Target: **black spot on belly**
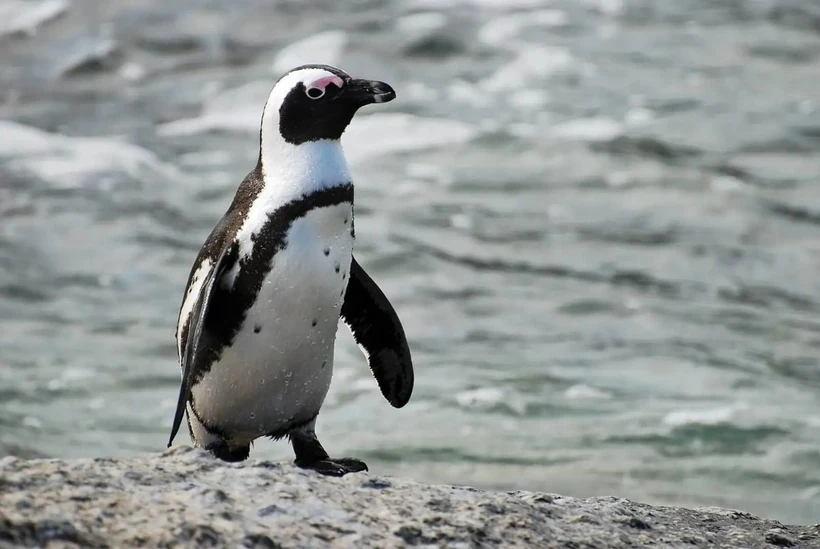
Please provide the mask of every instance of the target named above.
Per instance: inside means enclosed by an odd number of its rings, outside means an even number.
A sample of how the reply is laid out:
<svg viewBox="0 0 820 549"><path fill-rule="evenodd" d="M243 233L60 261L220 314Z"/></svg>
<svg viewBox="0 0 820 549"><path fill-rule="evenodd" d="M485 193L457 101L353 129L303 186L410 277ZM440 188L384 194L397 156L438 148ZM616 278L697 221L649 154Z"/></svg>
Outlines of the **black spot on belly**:
<svg viewBox="0 0 820 549"><path fill-rule="evenodd" d="M335 272L338 273L340 272L340 264L337 263L335 266Z"/></svg>
<svg viewBox="0 0 820 549"><path fill-rule="evenodd" d="M261 332L262 327L260 324L256 324L254 327L254 333L258 333L257 334Z"/></svg>
<svg viewBox="0 0 820 549"><path fill-rule="evenodd" d="M312 322L312 326L314 327L317 326L318 321L316 320L318 319L314 319Z"/></svg>
<svg viewBox="0 0 820 549"><path fill-rule="evenodd" d="M342 276L342 280L345 280L347 275L347 273L343 273Z"/></svg>
<svg viewBox="0 0 820 549"><path fill-rule="evenodd" d="M344 224L347 224L348 222L348 218L346 218L345 217Z"/></svg>
<svg viewBox="0 0 820 549"><path fill-rule="evenodd" d="M325 248L324 250L324 254L325 256L329 256L330 250L330 248Z"/></svg>
<svg viewBox="0 0 820 549"><path fill-rule="evenodd" d="M325 368L327 364L327 360L323 361L321 368Z"/></svg>

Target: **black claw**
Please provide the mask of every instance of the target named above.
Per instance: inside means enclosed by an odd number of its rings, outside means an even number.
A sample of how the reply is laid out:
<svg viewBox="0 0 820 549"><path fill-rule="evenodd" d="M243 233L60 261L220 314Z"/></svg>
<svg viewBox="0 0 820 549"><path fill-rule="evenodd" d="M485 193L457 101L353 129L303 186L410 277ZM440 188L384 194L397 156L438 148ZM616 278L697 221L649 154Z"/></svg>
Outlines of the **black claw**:
<svg viewBox="0 0 820 549"><path fill-rule="evenodd" d="M354 458L347 458L331 459L329 458L307 463L296 461L296 465L301 468L312 470L324 475L341 477L347 474L352 473L367 471L368 469L367 465L363 462Z"/></svg>

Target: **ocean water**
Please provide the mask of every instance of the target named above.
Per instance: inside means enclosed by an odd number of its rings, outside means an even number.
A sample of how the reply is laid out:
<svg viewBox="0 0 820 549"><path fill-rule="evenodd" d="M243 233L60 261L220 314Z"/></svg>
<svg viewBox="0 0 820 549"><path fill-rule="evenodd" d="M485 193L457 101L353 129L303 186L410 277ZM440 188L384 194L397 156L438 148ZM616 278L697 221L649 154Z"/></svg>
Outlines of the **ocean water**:
<svg viewBox="0 0 820 549"><path fill-rule="evenodd" d="M362 110L344 138L357 186L357 257L390 297L403 320L416 364L416 391L408 407L394 411L383 399L349 333L340 329L333 386L319 421L319 437L332 454L365 459L373 472L433 482L556 492L575 496L616 495L653 503L728 506L795 523L817 523L820 505L820 10L813 2L794 0L360 0L307 2L256 0L2 0L0 21L0 454L65 457L131 455L165 448L179 383L173 330L187 274L199 247L257 157L258 122L268 91L281 71L305 62L334 63L354 75L388 81L399 93L396 102ZM291 460L287 444L259 441L251 456Z"/></svg>

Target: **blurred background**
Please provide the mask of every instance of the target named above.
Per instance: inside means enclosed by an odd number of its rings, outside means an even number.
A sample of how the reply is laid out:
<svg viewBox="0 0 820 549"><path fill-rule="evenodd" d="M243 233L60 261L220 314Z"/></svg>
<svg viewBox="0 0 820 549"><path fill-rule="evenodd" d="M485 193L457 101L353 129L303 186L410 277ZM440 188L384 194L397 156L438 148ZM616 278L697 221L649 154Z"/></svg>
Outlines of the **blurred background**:
<svg viewBox="0 0 820 549"><path fill-rule="evenodd" d="M266 0L0 0L0 455L62 457L130 455L164 450L180 381L173 334L188 271L203 240L229 204L238 183L257 161L259 120L269 89L284 71L306 62L335 64L357 77L385 80L397 89L398 101L362 110L343 139L357 184L357 257L391 298L405 324L416 364L416 390L410 405L396 412L383 399L347 329L340 329L334 383L317 427L330 454L362 457L374 471L423 481L554 492L575 496L616 495L653 503L730 506L791 522L817 522L820 500L820 6L811 0L365 0L276 1ZM261 440L252 457L291 460L289 445Z"/></svg>

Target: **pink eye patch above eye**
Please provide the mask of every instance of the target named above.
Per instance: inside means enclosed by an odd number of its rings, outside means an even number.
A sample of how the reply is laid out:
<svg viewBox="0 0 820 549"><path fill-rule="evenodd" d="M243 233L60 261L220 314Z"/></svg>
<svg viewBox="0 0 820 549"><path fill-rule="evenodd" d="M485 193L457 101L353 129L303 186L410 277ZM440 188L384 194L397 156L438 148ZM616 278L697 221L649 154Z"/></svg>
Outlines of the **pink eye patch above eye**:
<svg viewBox="0 0 820 549"><path fill-rule="evenodd" d="M329 84L333 84L341 89L344 83L341 77L335 76L329 76L316 80L306 87L309 89L316 88L321 90L324 92L326 88Z"/></svg>

